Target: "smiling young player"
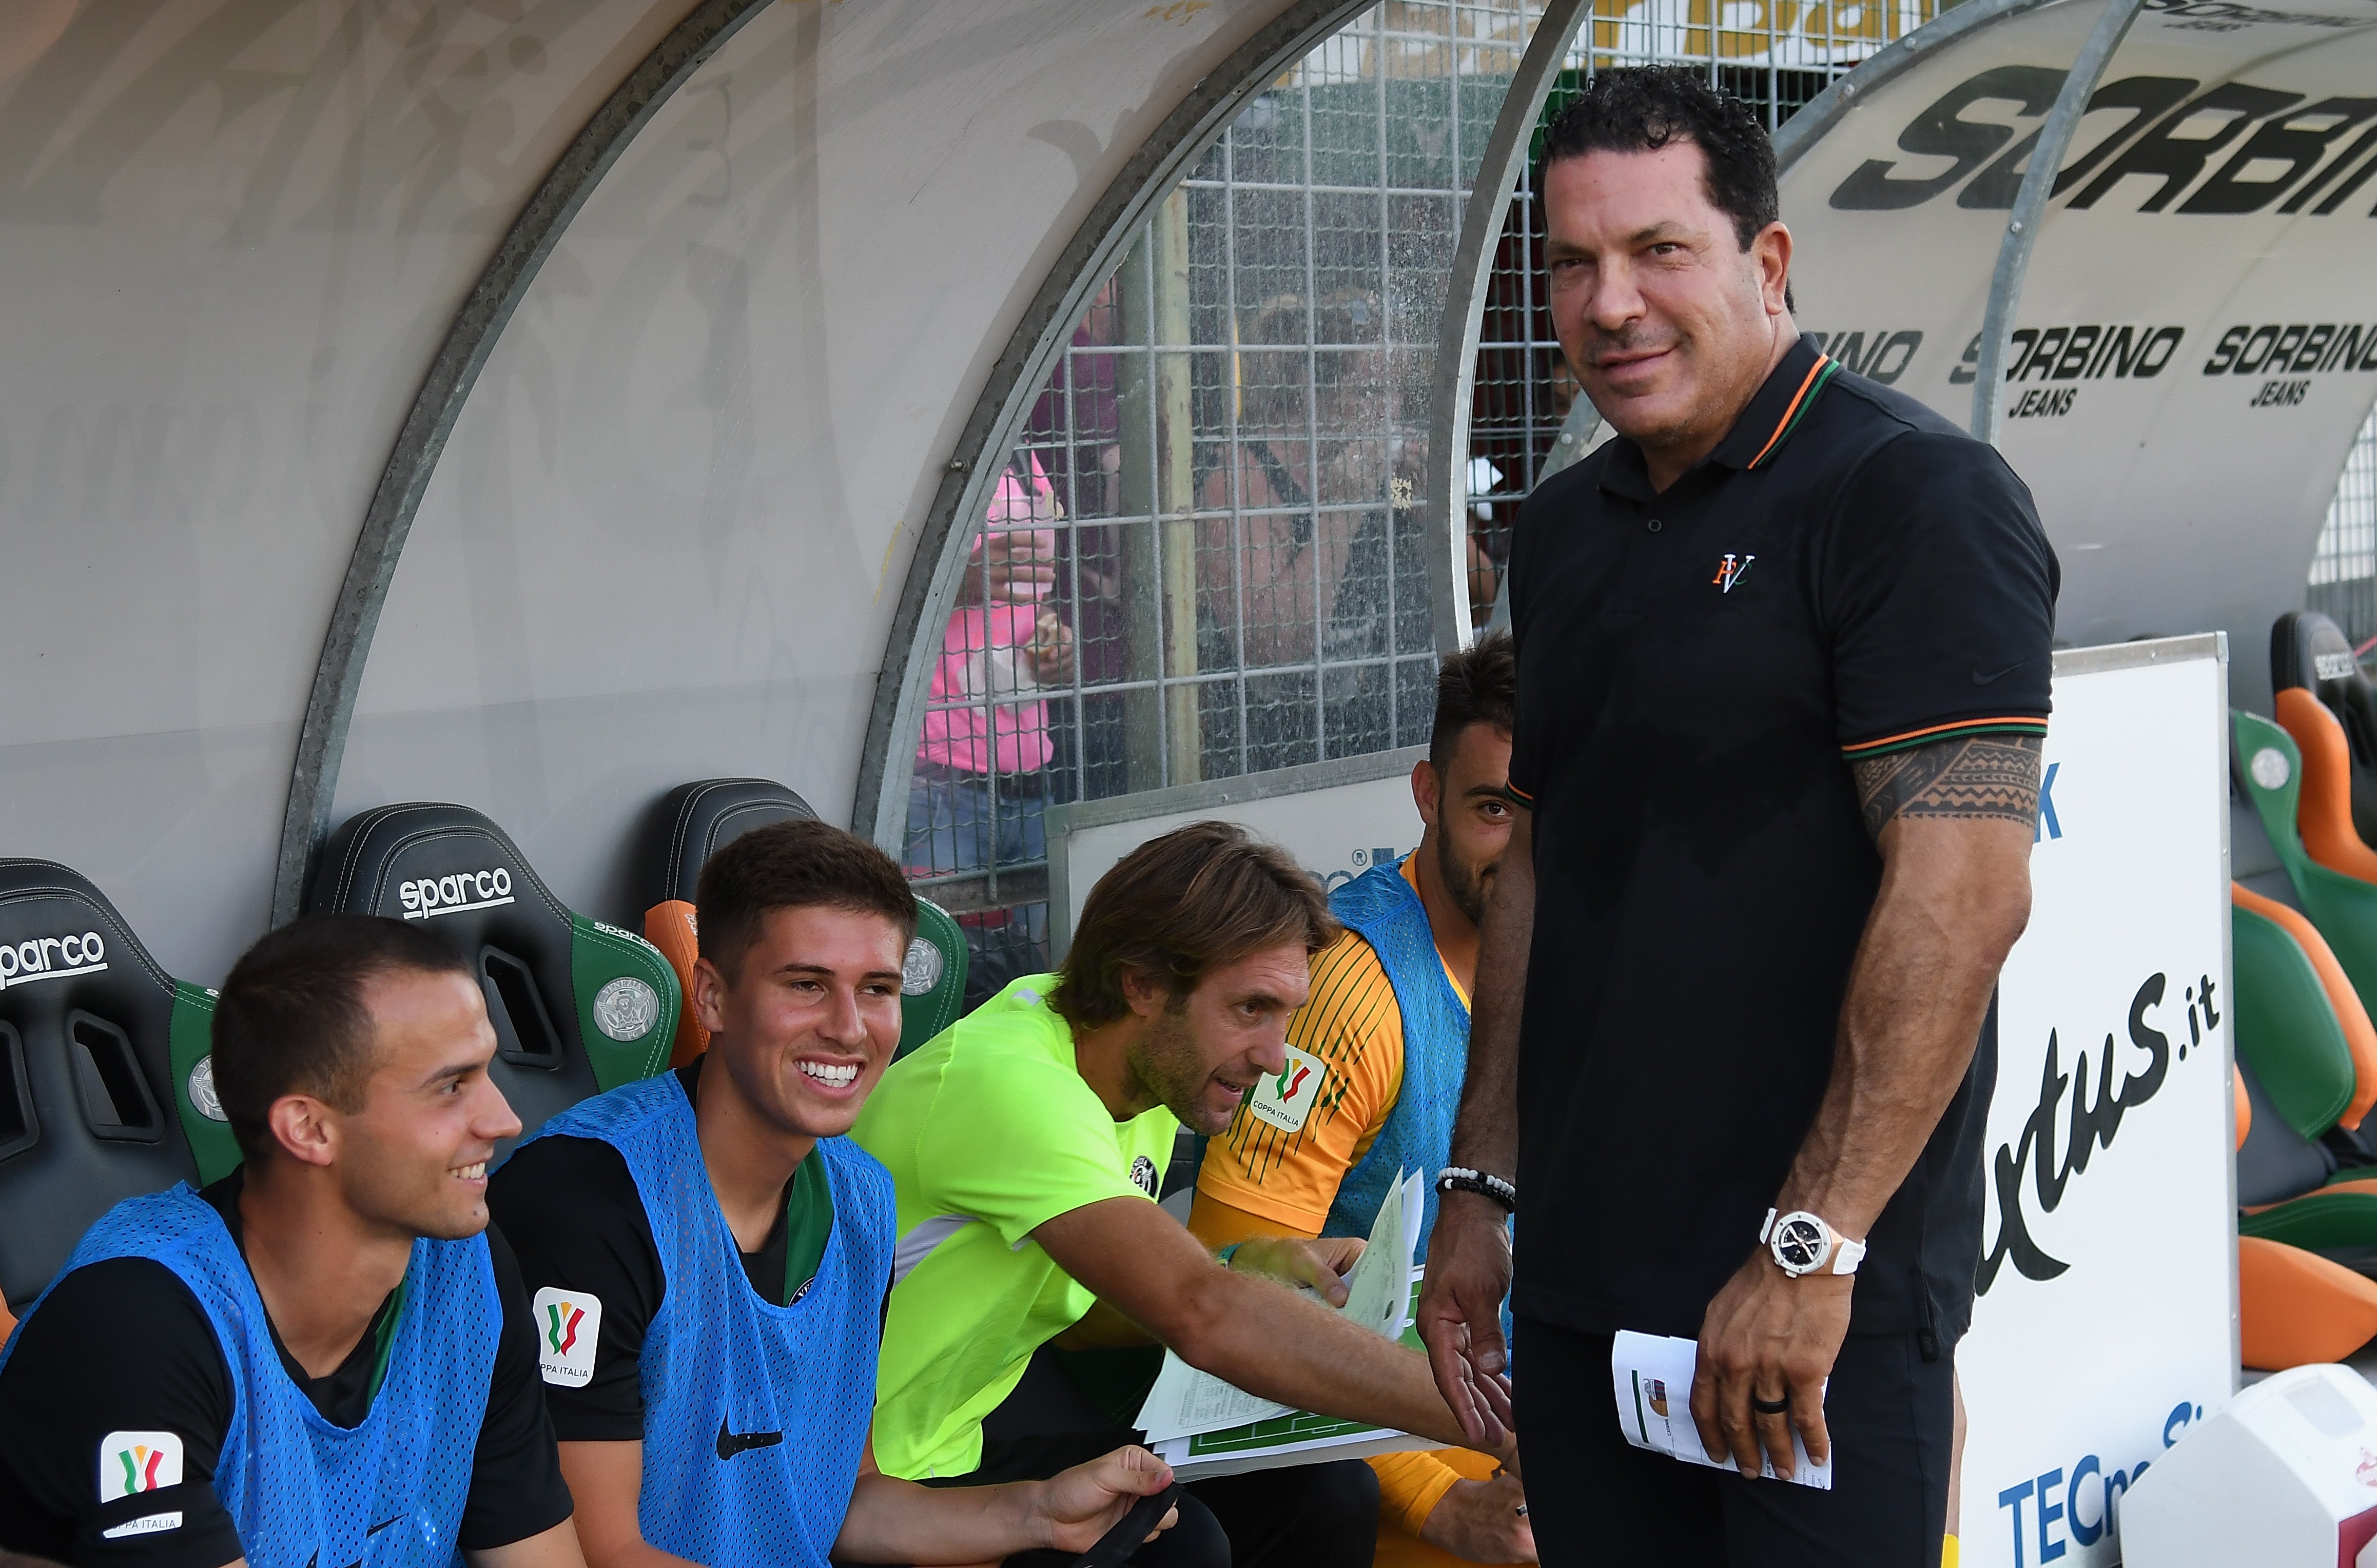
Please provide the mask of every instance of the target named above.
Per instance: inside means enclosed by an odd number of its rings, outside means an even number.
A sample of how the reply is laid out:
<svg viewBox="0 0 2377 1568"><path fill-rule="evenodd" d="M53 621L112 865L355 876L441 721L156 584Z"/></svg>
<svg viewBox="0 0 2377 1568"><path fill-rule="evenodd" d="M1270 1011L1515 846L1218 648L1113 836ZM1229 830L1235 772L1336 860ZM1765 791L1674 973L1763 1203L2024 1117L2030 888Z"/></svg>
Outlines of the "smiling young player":
<svg viewBox="0 0 2377 1568"><path fill-rule="evenodd" d="M496 1178L493 1206L520 1245L544 1336L542 1364L589 1561L598 1568L755 1568L846 1562L979 1562L1041 1548L1081 1552L1170 1473L1143 1450L1123 1449L1038 1483L937 1492L881 1475L865 1462L893 1242L891 1182L875 1159L843 1138L901 1035L900 976L916 910L898 866L874 847L826 824L801 820L749 832L721 849L702 869L697 902L700 948L690 998L711 1037L706 1053L675 1072L598 1096L549 1123Z"/></svg>
<svg viewBox="0 0 2377 1568"><path fill-rule="evenodd" d="M467 958L431 934L392 920L326 915L300 921L258 941L225 980L213 1022L214 1082L245 1163L220 1182L126 1200L95 1224L0 1358L0 1545L71 1563L200 1568L452 1562L458 1548L475 1568L579 1568L581 1559L536 1372L536 1340L514 1258L486 1222L487 1161L520 1124L485 1073L497 1043Z"/></svg>

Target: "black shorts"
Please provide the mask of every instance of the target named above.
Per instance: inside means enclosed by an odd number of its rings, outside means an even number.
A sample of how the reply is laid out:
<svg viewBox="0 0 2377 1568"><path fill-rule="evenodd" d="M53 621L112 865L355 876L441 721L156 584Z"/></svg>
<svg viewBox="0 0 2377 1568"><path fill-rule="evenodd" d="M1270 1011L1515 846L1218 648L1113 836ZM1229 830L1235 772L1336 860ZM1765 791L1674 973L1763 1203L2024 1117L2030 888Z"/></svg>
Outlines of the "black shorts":
<svg viewBox="0 0 2377 1568"><path fill-rule="evenodd" d="M1617 1420L1610 1376L1612 1336L1582 1334L1523 1318L1515 1326L1515 1343L1524 1348L1515 1396L1522 1456L1539 1558L1545 1568L1649 1562L1675 1568L1934 1568L1941 1561L1952 1451L1953 1359L1923 1360L1916 1334L1853 1335L1845 1341L1826 1391L1826 1419L1834 1451L1834 1487L1825 1491L1690 1465L1628 1444Z"/></svg>

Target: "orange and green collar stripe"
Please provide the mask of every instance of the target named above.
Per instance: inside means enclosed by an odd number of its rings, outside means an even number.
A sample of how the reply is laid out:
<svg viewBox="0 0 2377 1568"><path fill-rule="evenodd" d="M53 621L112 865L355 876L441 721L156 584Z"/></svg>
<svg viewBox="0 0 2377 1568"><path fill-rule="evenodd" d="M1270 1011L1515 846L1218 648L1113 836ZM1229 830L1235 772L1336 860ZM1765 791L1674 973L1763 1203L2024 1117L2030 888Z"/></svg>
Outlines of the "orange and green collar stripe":
<svg viewBox="0 0 2377 1568"><path fill-rule="evenodd" d="M1843 756L1854 760L1970 736L2008 733L2044 737L2049 728L2045 719L2020 715L1966 719L1936 725L1841 747Z"/></svg>
<svg viewBox="0 0 2377 1568"><path fill-rule="evenodd" d="M1840 365L1827 355L1820 354L1762 447L1746 466L1750 470L1758 468L1780 448L1811 408Z"/></svg>

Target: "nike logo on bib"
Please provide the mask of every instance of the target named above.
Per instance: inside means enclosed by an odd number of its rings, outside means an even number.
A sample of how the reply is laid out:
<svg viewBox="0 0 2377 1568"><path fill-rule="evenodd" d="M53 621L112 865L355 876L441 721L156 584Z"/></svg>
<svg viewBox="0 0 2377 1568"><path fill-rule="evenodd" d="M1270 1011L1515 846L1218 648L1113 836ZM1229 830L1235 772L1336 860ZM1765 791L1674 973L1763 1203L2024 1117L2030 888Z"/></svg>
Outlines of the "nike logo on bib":
<svg viewBox="0 0 2377 1568"><path fill-rule="evenodd" d="M374 1537L399 1522L404 1515L399 1515L368 1526L366 1533L366 1538Z"/></svg>
<svg viewBox="0 0 2377 1568"><path fill-rule="evenodd" d="M721 1461L729 1461L744 1453L782 1443L782 1431L756 1431L746 1433L735 1433L730 1431L723 1417L716 1443L716 1452Z"/></svg>

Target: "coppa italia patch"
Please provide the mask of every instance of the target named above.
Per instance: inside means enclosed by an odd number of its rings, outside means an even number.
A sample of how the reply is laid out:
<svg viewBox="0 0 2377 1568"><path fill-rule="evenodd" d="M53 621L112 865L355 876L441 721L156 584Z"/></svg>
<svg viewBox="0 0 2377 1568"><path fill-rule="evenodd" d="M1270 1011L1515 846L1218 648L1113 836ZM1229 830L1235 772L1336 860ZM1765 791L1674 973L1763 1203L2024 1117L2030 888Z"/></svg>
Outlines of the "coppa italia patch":
<svg viewBox="0 0 2377 1568"><path fill-rule="evenodd" d="M100 1444L98 1467L98 1497L102 1503L180 1484L183 1479L184 1447L182 1437L170 1431L122 1431L108 1432Z"/></svg>
<svg viewBox="0 0 2377 1568"><path fill-rule="evenodd" d="M603 1307L599 1298L582 1291L568 1291L548 1287L540 1289L533 1299L532 1313L540 1336L540 1370L546 1384L573 1388L584 1387L591 1380Z"/></svg>
<svg viewBox="0 0 2377 1568"><path fill-rule="evenodd" d="M1326 1074L1325 1064L1318 1058L1293 1047L1285 1048L1286 1064L1278 1075L1267 1075L1256 1084L1248 1102L1248 1111L1260 1121L1289 1133L1300 1132L1306 1125Z"/></svg>

